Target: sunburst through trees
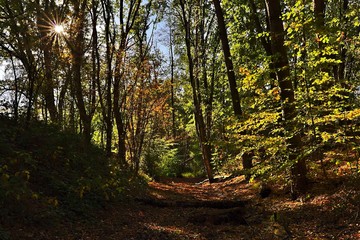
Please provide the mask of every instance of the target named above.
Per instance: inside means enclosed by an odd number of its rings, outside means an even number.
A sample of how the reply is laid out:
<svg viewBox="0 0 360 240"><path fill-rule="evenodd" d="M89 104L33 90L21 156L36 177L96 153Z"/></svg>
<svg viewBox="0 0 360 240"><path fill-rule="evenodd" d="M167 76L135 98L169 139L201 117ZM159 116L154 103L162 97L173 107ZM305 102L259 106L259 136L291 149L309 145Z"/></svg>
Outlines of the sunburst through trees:
<svg viewBox="0 0 360 240"><path fill-rule="evenodd" d="M54 27L54 32L58 34L63 34L64 33L64 29L63 25L59 24L56 24Z"/></svg>
<svg viewBox="0 0 360 240"><path fill-rule="evenodd" d="M62 37L65 37L66 29L66 21L60 17L56 13L55 16L48 15L47 13L43 13L45 14L39 22L39 28L42 33L42 36L41 41L49 41L53 43L57 44Z"/></svg>

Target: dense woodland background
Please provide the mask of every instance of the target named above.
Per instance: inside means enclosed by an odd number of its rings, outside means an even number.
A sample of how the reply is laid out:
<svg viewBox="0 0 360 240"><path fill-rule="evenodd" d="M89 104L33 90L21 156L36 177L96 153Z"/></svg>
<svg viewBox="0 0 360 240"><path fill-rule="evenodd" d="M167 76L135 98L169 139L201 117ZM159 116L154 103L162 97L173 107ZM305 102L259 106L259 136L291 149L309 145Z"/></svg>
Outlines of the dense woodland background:
<svg viewBox="0 0 360 240"><path fill-rule="evenodd" d="M356 0L221 0L160 0L0 0L0 99L1 103L0 144L0 206L18 206L19 202L44 204L55 208L59 205L66 205L74 209L88 200L92 203L118 198L144 185L140 179L157 179L161 177L192 177L205 176L212 182L216 175L245 174L248 180L261 179L265 182L276 182L291 187L291 194L294 199L307 191L310 180L334 174L357 175L359 171L360 111L360 2ZM9 215L14 210L1 210Z"/></svg>

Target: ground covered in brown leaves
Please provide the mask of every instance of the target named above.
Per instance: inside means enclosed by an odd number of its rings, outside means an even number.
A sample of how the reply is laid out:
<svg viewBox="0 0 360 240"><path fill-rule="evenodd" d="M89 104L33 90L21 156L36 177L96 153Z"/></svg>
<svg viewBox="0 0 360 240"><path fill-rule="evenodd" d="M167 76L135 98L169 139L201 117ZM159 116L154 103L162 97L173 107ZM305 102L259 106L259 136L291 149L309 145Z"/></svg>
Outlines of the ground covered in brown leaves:
<svg viewBox="0 0 360 240"><path fill-rule="evenodd" d="M11 239L105 239L133 239L137 240L196 239L202 240L251 239L360 239L360 218L359 214L360 202L360 181L347 178L339 178L332 180L314 182L311 189L307 195L295 201L291 200L285 190L274 188L269 197L262 199L258 194L259 190L252 184L246 183L241 176L224 181L210 184L199 179L164 179L159 182L150 182L147 194L135 200L108 205L94 213L84 216L79 216L73 219L65 219L55 223L37 224L21 226L6 226L11 234ZM209 202L224 203L223 207L212 207ZM237 207L225 205L229 203L241 203Z"/></svg>

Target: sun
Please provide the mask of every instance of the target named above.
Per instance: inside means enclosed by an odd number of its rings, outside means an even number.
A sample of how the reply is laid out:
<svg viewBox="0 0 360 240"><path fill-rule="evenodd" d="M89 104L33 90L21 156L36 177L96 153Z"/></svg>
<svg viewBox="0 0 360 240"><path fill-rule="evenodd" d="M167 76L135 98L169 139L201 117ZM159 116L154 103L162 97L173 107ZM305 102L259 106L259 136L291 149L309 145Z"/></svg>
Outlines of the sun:
<svg viewBox="0 0 360 240"><path fill-rule="evenodd" d="M54 27L54 29L55 33L60 34L64 33L64 29L63 25L60 24L56 24Z"/></svg>
<svg viewBox="0 0 360 240"><path fill-rule="evenodd" d="M51 13L49 13L43 12L43 15L39 20L37 24L40 33L41 39L40 37L38 41L45 42L59 46L63 40L67 42L67 31L69 27L68 22L68 18L65 16L60 16L57 12Z"/></svg>

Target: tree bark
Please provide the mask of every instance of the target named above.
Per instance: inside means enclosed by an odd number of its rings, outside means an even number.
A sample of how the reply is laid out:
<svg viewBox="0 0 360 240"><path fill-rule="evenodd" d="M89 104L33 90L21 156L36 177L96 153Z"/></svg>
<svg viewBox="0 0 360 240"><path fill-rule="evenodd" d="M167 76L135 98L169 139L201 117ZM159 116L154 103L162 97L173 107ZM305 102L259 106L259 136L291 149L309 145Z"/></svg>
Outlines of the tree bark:
<svg viewBox="0 0 360 240"><path fill-rule="evenodd" d="M113 102L113 109L116 126L118 134L118 156L119 162L122 166L126 166L127 165L126 158L126 147L125 143L126 139L126 127L125 127L123 114L121 109L120 88L120 82L122 77L121 68L123 54L125 46L125 37L123 33L122 36L122 43L119 50L118 49L116 64L114 79Z"/></svg>
<svg viewBox="0 0 360 240"><path fill-rule="evenodd" d="M342 33L341 43L340 58L341 62L338 68L338 80L344 85L343 83L345 79L345 70L347 58L347 50L346 45L347 33L345 28ZM346 15L349 7L349 0L343 0L343 9L341 16L342 20L343 21L341 22L348 23L348 19Z"/></svg>
<svg viewBox="0 0 360 240"><path fill-rule="evenodd" d="M283 23L281 19L281 9L280 0L266 0L267 9L269 17L270 28L274 67L275 67L280 89L280 95L283 107L283 117L285 126L292 136L287 140L289 151L289 161L295 162L291 168L291 173L293 194L296 198L297 194L306 192L307 182L306 174L307 172L305 158L298 158L298 152L301 145L301 136L297 132L295 120L297 113L295 107L295 100L293 87L291 82L289 65L286 48L284 45L284 30Z"/></svg>
<svg viewBox="0 0 360 240"><path fill-rule="evenodd" d="M263 33L265 32L261 24L259 17L257 13L257 7L254 1L255 0L248 0L252 12L251 15L254 22L256 31L259 33ZM261 43L268 57L272 57L273 55L271 47L271 41L268 36L262 35L260 38ZM276 80L276 75L273 62L271 61L269 64L271 82L270 84L271 90L274 86L275 88L274 83Z"/></svg>
<svg viewBox="0 0 360 240"><path fill-rule="evenodd" d="M90 85L89 99L91 100L90 103L90 111L89 115L92 117L94 114L96 110L97 99L96 90L97 82L101 81L100 80L100 61L98 34L97 28L98 22L99 12L98 7L99 3L98 0L92 0L92 50L91 54L92 62L92 71Z"/></svg>
<svg viewBox="0 0 360 240"><path fill-rule="evenodd" d="M113 111L117 129L118 131L118 156L120 164L124 166L128 166L126 159L126 147L125 143L126 139L126 128L124 115L122 111L122 106L120 96L120 85L123 75L122 69L123 65L123 59L126 52L126 48L128 35L133 28L136 19L139 13L140 6L141 2L140 0L131 0L129 4L128 9L126 21L124 16L125 14L124 0L120 0L119 5L120 16L119 17L120 25L121 29L120 38L120 42L119 47L116 54L116 59L114 79L113 100Z"/></svg>
<svg viewBox="0 0 360 240"><path fill-rule="evenodd" d="M114 52L113 47L114 49L114 44L115 32L111 32L111 22L113 19L112 13L113 9L111 1L107 0L102 0L103 16L105 23L105 33L106 55L106 81L105 90L106 88L105 95L105 102L104 104L103 94L101 90L101 84L99 80L98 85L98 90L100 98L100 102L102 110L102 115L105 121L106 140L105 149L107 156L111 156L112 150L113 123L112 114L113 113L112 108L112 94L113 72L113 68L112 64Z"/></svg>
<svg viewBox="0 0 360 240"><path fill-rule="evenodd" d="M315 17L315 24L317 28L318 31L322 31L323 26L324 28L325 22L325 7L326 9L325 1L323 0L313 0L314 13Z"/></svg>
<svg viewBox="0 0 360 240"><path fill-rule="evenodd" d="M44 96L46 103L46 107L49 112L50 116L50 120L55 123L57 123L59 119L58 118L58 112L55 104L54 89L52 62L52 47L53 41L52 36L48 36L46 26L48 25L42 13L41 14L42 10L38 9L37 16L37 23L39 30L40 36L42 40L41 43L41 47L43 51L43 57L45 70L44 77L43 90L42 92ZM44 5L45 13L52 14L50 4L53 3L48 0L41 4ZM36 2L40 8L39 0Z"/></svg>
<svg viewBox="0 0 360 240"><path fill-rule="evenodd" d="M70 123L66 126L64 123L64 117L65 99L66 101L65 97L69 88L69 87L71 80L71 72L72 70L70 66L66 71L65 77L65 81L60 91L59 98L58 109L59 109L58 113L59 117L59 121L60 126L67 127L71 126L71 120ZM70 90L72 91L71 87ZM72 93L71 94L72 96Z"/></svg>
<svg viewBox="0 0 360 240"><path fill-rule="evenodd" d="M182 20L184 25L185 31L185 39L186 51L188 60L189 74L190 81L192 88L195 121L197 132L199 138L200 146L202 154L202 158L209 182L213 182L213 174L211 164L211 150L210 146L206 137L206 128L202 111L198 97L198 94L196 85L196 81L194 73L194 63L192 54L191 43L191 28L188 17L186 11L185 2L182 0L180 0L180 5L182 13Z"/></svg>
<svg viewBox="0 0 360 240"><path fill-rule="evenodd" d="M223 11L219 0L213 0L213 3L215 8L215 12L217 17L220 37L222 44L223 52L225 60L225 62L227 70L227 74L230 88L233 107L234 112L235 116L239 117L242 115L242 111L240 101L239 93L237 87L236 78L232 59L230 49L229 43Z"/></svg>
<svg viewBox="0 0 360 240"><path fill-rule="evenodd" d="M51 54L48 46L45 46L44 53L45 76L44 96L45 96L46 105L50 115L50 118L53 123L57 123L58 121L58 112L55 104L54 89L53 76L52 71Z"/></svg>
<svg viewBox="0 0 360 240"><path fill-rule="evenodd" d="M90 114L87 114L86 108L83 95L82 80L82 76L81 72L83 64L84 59L84 52L85 54L84 46L85 36L84 38L85 17L86 1L84 1L80 4L74 8L79 12L75 12L75 14L77 21L75 28L76 33L75 38L73 43L69 43L72 51L73 59L73 65L72 67L73 71L74 91L76 99L76 104L79 111L80 119L83 125L83 133L84 141L85 145L89 145L91 141L91 119Z"/></svg>
<svg viewBox="0 0 360 240"><path fill-rule="evenodd" d="M174 140L176 137L176 118L175 107L174 88L175 81L174 76L174 66L175 68L174 62L173 43L173 32L171 24L172 24L170 19L170 31L169 38L170 59L171 77L171 102L172 120L172 133Z"/></svg>
<svg viewBox="0 0 360 240"><path fill-rule="evenodd" d="M13 58L14 57L10 57L12 67L14 78L14 92L15 90L14 97L13 105L14 109L14 118L15 122L17 122L19 117L19 80L16 73L16 69L15 64Z"/></svg>
<svg viewBox="0 0 360 240"><path fill-rule="evenodd" d="M336 55L334 54L326 56L323 52L327 44L324 44L321 40L324 34L325 30L325 21L326 1L324 0L313 0L314 13L316 36L318 42L318 46L320 51L320 58L324 57L331 59L336 59ZM326 63L322 64L320 70L324 72L328 72L330 76L332 74L335 80L339 80L338 66L325 62ZM324 87L329 88L330 84L328 84Z"/></svg>

